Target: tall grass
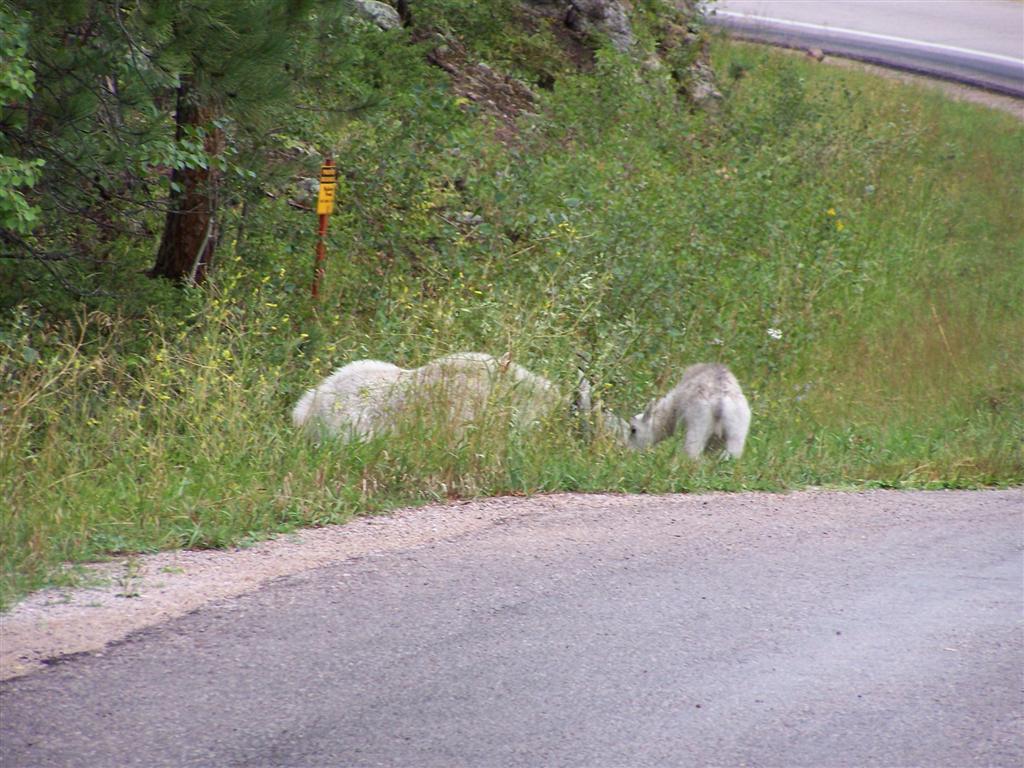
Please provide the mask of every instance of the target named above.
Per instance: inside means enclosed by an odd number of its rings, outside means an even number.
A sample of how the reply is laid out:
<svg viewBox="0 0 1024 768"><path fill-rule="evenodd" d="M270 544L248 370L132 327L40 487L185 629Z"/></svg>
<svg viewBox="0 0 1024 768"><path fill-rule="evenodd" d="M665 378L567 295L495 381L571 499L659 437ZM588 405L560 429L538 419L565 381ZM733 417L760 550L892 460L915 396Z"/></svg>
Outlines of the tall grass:
<svg viewBox="0 0 1024 768"><path fill-rule="evenodd" d="M850 72L824 69L791 57L722 44L714 49L727 100L716 116L691 114L676 98L665 76L601 51L595 73L563 76L510 144L469 113L448 123L380 120L364 132L346 132L336 157L346 173L345 205L333 221L325 300L314 308L306 297L311 223L280 205L264 203L244 222L245 240L221 247L230 257L205 293L151 287L155 309L92 305L62 316L30 298L5 311L0 339L0 534L3 601L66 575L61 565L121 552L228 545L278 532L435 499L562 490L665 491L792 488L806 486L976 487L1024 482L1024 228L1020 166L1024 129L1005 116ZM563 416L524 437L500 424L460 440L429 425L359 444L312 443L293 430L286 415L297 396L338 364L372 356L414 367L442 353L469 349L504 354L553 380L568 396L581 350L608 406L626 416L672 385L683 364L718 359L732 366L750 396L755 415L746 454L740 462L689 462L673 441L635 455L606 442L586 446ZM418 108L462 114L424 101Z"/></svg>

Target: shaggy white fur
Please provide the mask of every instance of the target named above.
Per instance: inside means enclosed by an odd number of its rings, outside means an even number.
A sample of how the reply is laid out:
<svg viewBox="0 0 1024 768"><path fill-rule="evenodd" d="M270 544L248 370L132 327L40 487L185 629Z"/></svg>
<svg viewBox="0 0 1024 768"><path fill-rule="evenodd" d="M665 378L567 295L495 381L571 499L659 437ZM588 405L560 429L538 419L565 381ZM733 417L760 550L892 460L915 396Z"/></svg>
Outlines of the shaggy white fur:
<svg viewBox="0 0 1024 768"><path fill-rule="evenodd" d="M390 363L373 360L356 361L340 368L302 396L292 411L293 423L297 426L346 439L366 439L391 429L403 415L435 409L431 415L445 420L457 434L482 416L492 401L510 407L515 425L526 426L543 418L562 402L550 381L514 363L498 360L485 353L463 352L439 358L417 369L404 369Z"/></svg>
<svg viewBox="0 0 1024 768"><path fill-rule="evenodd" d="M629 422L629 444L636 449L645 448L669 437L684 423L686 428L684 447L689 457L698 458L705 449L713 436L724 440L726 453L736 459L742 455L751 419L751 410L736 378L724 365L702 363L686 368L678 385L664 397L651 403L643 413L636 416Z"/></svg>

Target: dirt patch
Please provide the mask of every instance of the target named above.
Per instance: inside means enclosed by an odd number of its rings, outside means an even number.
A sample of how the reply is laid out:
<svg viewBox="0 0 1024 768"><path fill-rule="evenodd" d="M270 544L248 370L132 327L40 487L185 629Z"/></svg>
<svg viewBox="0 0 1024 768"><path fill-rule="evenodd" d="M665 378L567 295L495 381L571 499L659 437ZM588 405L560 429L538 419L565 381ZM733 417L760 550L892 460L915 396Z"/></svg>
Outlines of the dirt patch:
<svg viewBox="0 0 1024 768"><path fill-rule="evenodd" d="M416 35L418 40L433 40L437 43L427 54L427 61L448 73L453 91L464 100L464 109L475 109L494 122L497 138L506 143L513 143L518 134L517 122L521 116L535 113L536 98L533 88L552 89L558 75L536 62L535 81L528 83L494 69L486 63L475 60L470 50L458 38L442 35L434 30L423 30ZM548 61L553 70L565 65L579 72L593 72L596 63L595 48L587 41L587 35L572 29L551 9L535 8L522 10L517 23L525 30L536 33L544 26L551 32L563 58L559 63Z"/></svg>
<svg viewBox="0 0 1024 768"><path fill-rule="evenodd" d="M508 142L517 135L517 120L523 114L532 112L534 108L534 96L530 88L520 81L496 71L484 63L471 61L468 50L456 40L447 40L427 54L428 61L450 74L453 91L469 105L473 104L486 116L495 119L498 138Z"/></svg>

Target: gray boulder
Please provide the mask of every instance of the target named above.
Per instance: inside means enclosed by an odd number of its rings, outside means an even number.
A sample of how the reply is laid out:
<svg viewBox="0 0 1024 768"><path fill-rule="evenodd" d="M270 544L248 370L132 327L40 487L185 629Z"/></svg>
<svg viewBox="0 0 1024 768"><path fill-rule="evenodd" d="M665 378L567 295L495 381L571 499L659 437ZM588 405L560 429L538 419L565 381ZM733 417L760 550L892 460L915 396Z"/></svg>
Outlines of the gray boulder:
<svg viewBox="0 0 1024 768"><path fill-rule="evenodd" d="M526 4L534 7L543 14L563 19L566 26L574 31L584 35L596 33L606 35L617 50L625 53L632 48L635 39L625 4L620 0L525 0Z"/></svg>
<svg viewBox="0 0 1024 768"><path fill-rule="evenodd" d="M625 7L619 0L571 0L566 17L566 24L572 29L585 34L596 33L607 35L614 47L621 52L626 52L632 48L635 38Z"/></svg>
<svg viewBox="0 0 1024 768"><path fill-rule="evenodd" d="M383 30L395 29L402 26L402 21L396 9L386 3L375 0L355 0L354 3L357 13Z"/></svg>

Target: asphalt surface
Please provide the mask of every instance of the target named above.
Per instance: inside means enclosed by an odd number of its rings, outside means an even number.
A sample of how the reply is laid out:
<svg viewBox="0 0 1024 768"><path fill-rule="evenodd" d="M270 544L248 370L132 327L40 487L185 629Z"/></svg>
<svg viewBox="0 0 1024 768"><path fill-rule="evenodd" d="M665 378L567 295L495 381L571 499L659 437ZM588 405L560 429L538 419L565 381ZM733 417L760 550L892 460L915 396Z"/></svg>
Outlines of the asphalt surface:
<svg viewBox="0 0 1024 768"><path fill-rule="evenodd" d="M829 2L810 2L799 0L721 0L711 5L715 12L708 18L740 37L794 48L819 49L828 54L841 56L968 84L1024 99L1024 4L1011 0L833 0Z"/></svg>
<svg viewBox="0 0 1024 768"><path fill-rule="evenodd" d="M100 653L80 655L0 685L0 765L14 766L688 766L1020 766L1024 761L1022 540L1024 489L1006 491L903 493L898 492L570 498L562 502L524 499L520 511L482 529L302 573L131 636Z"/></svg>

